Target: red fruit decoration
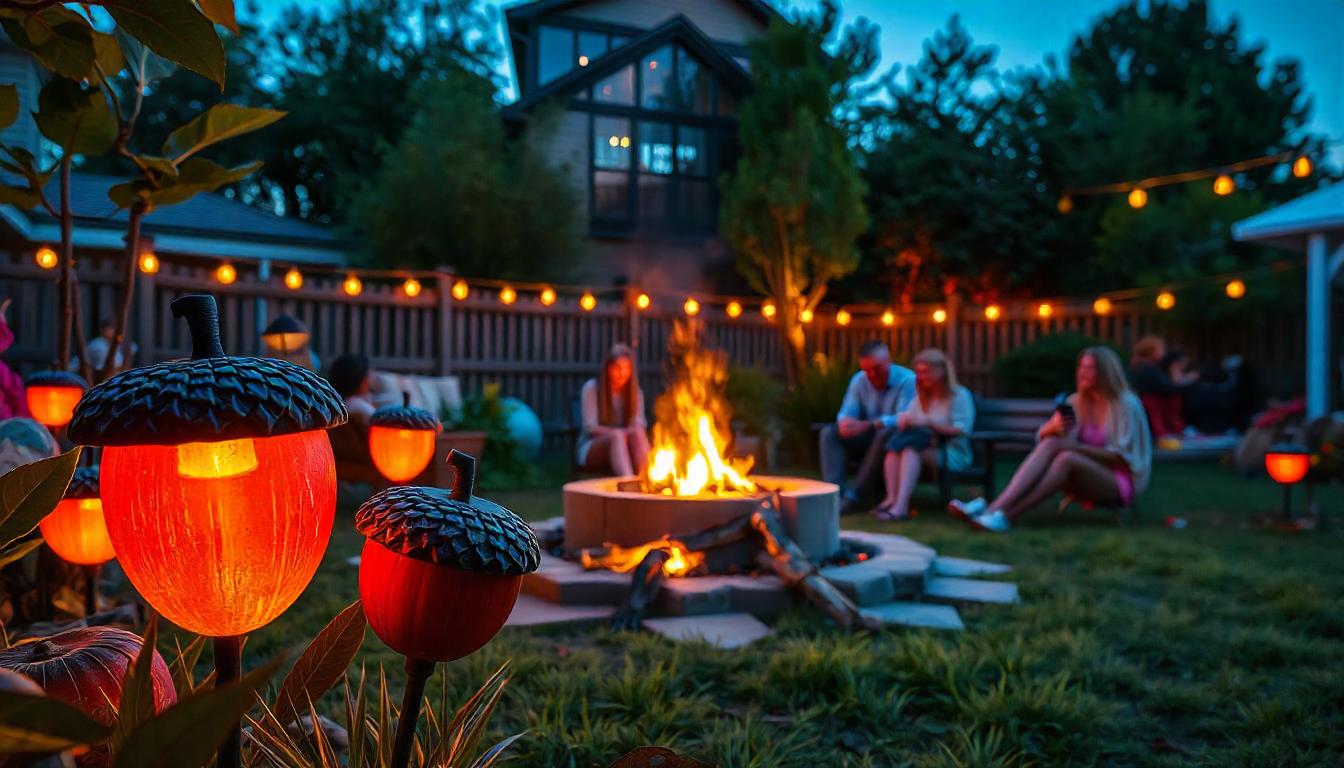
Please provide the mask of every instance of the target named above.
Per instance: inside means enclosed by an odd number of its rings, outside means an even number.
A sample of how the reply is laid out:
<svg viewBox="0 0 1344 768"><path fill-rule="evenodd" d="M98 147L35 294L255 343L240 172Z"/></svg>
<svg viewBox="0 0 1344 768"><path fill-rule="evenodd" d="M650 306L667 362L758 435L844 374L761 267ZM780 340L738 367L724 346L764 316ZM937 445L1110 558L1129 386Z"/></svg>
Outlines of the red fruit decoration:
<svg viewBox="0 0 1344 768"><path fill-rule="evenodd" d="M109 627L87 627L73 630L32 642L22 643L0 651L0 667L30 678L46 695L67 702L103 724L110 725L116 720L115 706L120 702L123 683L127 668L133 664L141 648L142 638L125 630ZM156 650L151 658L155 713L160 712L176 703L175 688L169 668ZM110 758L106 744L99 744L79 757L81 766L110 766Z"/></svg>
<svg viewBox="0 0 1344 768"><path fill-rule="evenodd" d="M373 630L388 646L407 657L408 681L393 752L392 768L407 766L425 683L437 662L461 658L477 651L501 629L516 603L523 575L538 569L541 548L530 526L515 514L493 502L472 495L476 459L454 449L447 459L457 472L451 492L436 488L399 486L376 493L356 511L355 526L367 539L362 551L359 581L364 611Z"/></svg>
<svg viewBox="0 0 1344 768"><path fill-rule="evenodd" d="M370 418L369 447L372 460L379 472L392 483L405 483L411 481L425 469L433 457L436 437L443 427L437 418L427 410L409 405L409 393L403 393L403 405L384 407L374 412Z"/></svg>

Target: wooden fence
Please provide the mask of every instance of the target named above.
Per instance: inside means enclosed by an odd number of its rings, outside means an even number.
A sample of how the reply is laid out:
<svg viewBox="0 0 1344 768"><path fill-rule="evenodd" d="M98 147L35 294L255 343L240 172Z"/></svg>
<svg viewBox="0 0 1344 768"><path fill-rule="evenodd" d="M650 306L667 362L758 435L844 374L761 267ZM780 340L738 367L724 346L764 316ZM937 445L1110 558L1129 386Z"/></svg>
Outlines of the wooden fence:
<svg viewBox="0 0 1344 768"><path fill-rule="evenodd" d="M138 274L130 328L139 364L188 355L191 346L184 325L172 319L167 305L180 294L213 292L220 304L225 349L238 355L261 352L260 329L280 313L296 316L310 328L315 351L325 362L348 350L366 353L376 368L416 374L460 376L464 392L474 392L491 382L531 405L549 426L568 421L569 403L615 341L634 341L642 380L650 398L661 389L660 364L673 321L683 317L679 300L638 312L619 289L597 294L598 305L589 312L580 307L576 296L562 294L553 306L542 306L534 293L521 293L514 304L502 305L495 290L474 286L466 300L453 300L448 291L455 277L444 271L424 280L421 295L407 298L397 283L368 280L359 296L350 297L340 291L344 275L313 272L298 291L285 288L281 278L254 264L237 264L238 281L224 286L212 278L212 265L162 259L158 275ZM818 318L809 335L813 349L836 360L852 360L863 341L882 337L898 355L908 357L924 347L939 346L950 352L963 383L981 395L994 395L993 362L1006 351L1050 333L1074 331L1126 346L1155 328L1155 311L1128 301L1103 317L1081 308L1059 307L1051 319L1008 314L994 322L951 305L946 323L935 323L928 312L902 316L889 328L870 318L839 327L832 317ZM25 372L48 365L55 349L56 309L55 272L37 267L27 252L0 255L0 299L13 298L9 319L18 339L5 361ZM1181 339L1191 350L1208 357L1238 350L1262 368L1287 372L1289 389L1301 380L1301 318L1290 314L1206 339ZM758 367L774 375L783 376L783 353L774 326L750 309L737 319L728 318L720 307L706 307L701 316L709 342L726 351L733 364ZM85 254L79 262L80 297L86 334L95 333L99 319L115 314L124 273L116 254Z"/></svg>

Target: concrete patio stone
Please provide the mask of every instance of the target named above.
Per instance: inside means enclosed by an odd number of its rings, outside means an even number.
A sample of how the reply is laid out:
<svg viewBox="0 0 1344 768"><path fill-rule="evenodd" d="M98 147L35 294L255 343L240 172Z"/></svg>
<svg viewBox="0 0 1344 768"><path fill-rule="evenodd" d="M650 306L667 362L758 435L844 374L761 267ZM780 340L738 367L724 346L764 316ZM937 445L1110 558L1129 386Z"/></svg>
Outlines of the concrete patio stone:
<svg viewBox="0 0 1344 768"><path fill-rule="evenodd" d="M524 577L522 592L553 602L568 604L597 604L616 605L622 602L629 589L630 575L603 570L587 571L577 564L559 558L543 555L538 571Z"/></svg>
<svg viewBox="0 0 1344 768"><path fill-rule="evenodd" d="M647 619L643 622L644 627L668 638L679 641L702 640L717 647L727 649L742 647L771 634L773 630L748 613L727 613L710 616L678 617Z"/></svg>
<svg viewBox="0 0 1344 768"><path fill-rule="evenodd" d="M891 602L882 605L861 609L861 613L884 623L926 628L960 630L964 629L964 625L957 610L953 606L911 602Z"/></svg>
<svg viewBox="0 0 1344 768"><path fill-rule="evenodd" d="M1009 582L996 582L950 577L934 577L927 580L925 588L925 597L930 600L952 603L982 603L1009 604L1018 602L1018 590L1016 584Z"/></svg>
<svg viewBox="0 0 1344 768"><path fill-rule="evenodd" d="M844 593L859 606L870 606L893 600L895 593L890 572L880 567L863 563L849 566L833 566L820 569L820 574Z"/></svg>
<svg viewBox="0 0 1344 768"><path fill-rule="evenodd" d="M926 580L931 574L931 562L922 556L896 554L879 556L863 562L865 566L880 568L888 572L891 576L894 596L899 597L917 596L924 591Z"/></svg>
<svg viewBox="0 0 1344 768"><path fill-rule="evenodd" d="M754 577L746 576L731 577L732 606L735 611L749 613L758 617L768 617L777 615L793 607L795 598L792 591L775 575L762 575Z"/></svg>
<svg viewBox="0 0 1344 768"><path fill-rule="evenodd" d="M554 603L533 595L521 594L504 626L531 626L560 623L590 622L603 620L611 616L616 610L612 605L573 605Z"/></svg>
<svg viewBox="0 0 1344 768"><path fill-rule="evenodd" d="M933 572L935 576L954 577L966 577L1007 574L1013 570L1012 566L1004 564L993 563L949 556L937 556L933 563Z"/></svg>
<svg viewBox="0 0 1344 768"><path fill-rule="evenodd" d="M733 595L732 581L734 577L709 576L705 577L668 578L664 582L656 603L663 613L678 616L684 616L726 613L732 611Z"/></svg>

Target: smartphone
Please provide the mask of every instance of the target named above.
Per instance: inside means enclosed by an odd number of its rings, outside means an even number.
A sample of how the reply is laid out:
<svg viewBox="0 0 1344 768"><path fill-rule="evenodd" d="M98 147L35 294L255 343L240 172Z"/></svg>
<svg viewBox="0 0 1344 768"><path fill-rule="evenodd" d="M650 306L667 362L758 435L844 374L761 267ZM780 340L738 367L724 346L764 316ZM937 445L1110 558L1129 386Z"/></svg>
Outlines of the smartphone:
<svg viewBox="0 0 1344 768"><path fill-rule="evenodd" d="M1068 402L1063 402L1056 405L1056 410L1060 415L1066 427L1071 430L1076 423L1076 414L1074 409Z"/></svg>

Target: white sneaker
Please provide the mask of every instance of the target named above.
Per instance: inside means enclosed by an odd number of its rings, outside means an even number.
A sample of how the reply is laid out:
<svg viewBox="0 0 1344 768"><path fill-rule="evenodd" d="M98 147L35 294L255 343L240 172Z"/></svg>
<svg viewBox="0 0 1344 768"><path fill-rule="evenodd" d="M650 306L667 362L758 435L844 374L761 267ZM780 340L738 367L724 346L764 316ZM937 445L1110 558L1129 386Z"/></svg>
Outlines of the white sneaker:
<svg viewBox="0 0 1344 768"><path fill-rule="evenodd" d="M982 514L986 509L987 503L983 497L964 502L956 499L949 502L948 509L950 514L956 517L966 520L970 520Z"/></svg>
<svg viewBox="0 0 1344 768"><path fill-rule="evenodd" d="M972 524L986 531L1003 533L1010 530L1012 526L1008 517L1000 510L991 510L969 520Z"/></svg>

